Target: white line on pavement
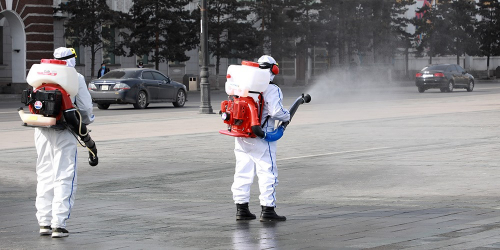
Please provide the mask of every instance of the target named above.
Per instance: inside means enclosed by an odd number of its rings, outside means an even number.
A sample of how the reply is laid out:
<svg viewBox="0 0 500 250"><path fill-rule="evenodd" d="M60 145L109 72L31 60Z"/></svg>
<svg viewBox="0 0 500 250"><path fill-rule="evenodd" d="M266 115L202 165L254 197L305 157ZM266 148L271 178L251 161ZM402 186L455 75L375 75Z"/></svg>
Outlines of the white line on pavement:
<svg viewBox="0 0 500 250"><path fill-rule="evenodd" d="M340 154L351 153L362 152L378 150L385 149L390 149L390 147L382 147L378 148L372 148L359 150L343 151L327 153L322 154L308 155L295 157L283 158L278 158L278 161L288 160L295 159L306 158L323 156Z"/></svg>

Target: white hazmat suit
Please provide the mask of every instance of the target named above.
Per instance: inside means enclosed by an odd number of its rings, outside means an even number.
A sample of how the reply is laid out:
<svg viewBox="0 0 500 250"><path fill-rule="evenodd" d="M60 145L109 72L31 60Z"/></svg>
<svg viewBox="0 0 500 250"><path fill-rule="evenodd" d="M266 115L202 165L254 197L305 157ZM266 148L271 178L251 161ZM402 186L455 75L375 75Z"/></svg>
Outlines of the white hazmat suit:
<svg viewBox="0 0 500 250"><path fill-rule="evenodd" d="M269 142L259 138L253 138L235 137L235 150L236 164L233 184L231 188L235 204L241 204L248 203L250 198L250 188L256 173L258 178L260 193L259 199L261 206L276 207L276 187L278 184L278 171L276 163L276 151L277 141ZM261 124L264 125L263 132L273 132L276 120L285 122L290 120L290 114L288 110L283 107L282 102L283 95L280 88L276 85L271 83L263 93L264 104L263 108ZM261 63L265 62L276 65L276 61L270 56L263 56L257 61ZM271 82L274 76L271 72Z"/></svg>
<svg viewBox="0 0 500 250"><path fill-rule="evenodd" d="M60 130L49 128L35 128L35 143L38 156L36 165L37 181L37 188L36 205L37 211L36 216L40 226L51 226L52 230L53 228L66 228L66 221L70 216L71 209L74 203L77 184L77 139L68 129ZM83 123L88 124L92 123L94 120L92 101L83 76L78 73L78 83L73 84L79 84L78 94L71 97L71 101L75 104L81 114ZM59 58L71 55L72 51L68 48L61 47L54 51L54 58ZM75 58L66 59L68 67L75 67Z"/></svg>

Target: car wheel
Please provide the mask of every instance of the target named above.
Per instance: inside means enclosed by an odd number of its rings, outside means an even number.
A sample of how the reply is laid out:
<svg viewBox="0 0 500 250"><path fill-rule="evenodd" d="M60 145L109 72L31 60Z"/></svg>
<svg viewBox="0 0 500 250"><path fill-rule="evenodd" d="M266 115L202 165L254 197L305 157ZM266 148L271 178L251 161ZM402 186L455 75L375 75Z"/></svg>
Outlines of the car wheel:
<svg viewBox="0 0 500 250"><path fill-rule="evenodd" d="M421 93L425 92L425 88L421 87L418 87L418 92Z"/></svg>
<svg viewBox="0 0 500 250"><path fill-rule="evenodd" d="M447 92L453 92L454 86L453 81L449 81L447 89Z"/></svg>
<svg viewBox="0 0 500 250"><path fill-rule="evenodd" d="M133 104L134 108L138 109L142 109L146 108L147 104L147 95L144 91L140 91L137 96L136 103Z"/></svg>
<svg viewBox="0 0 500 250"><path fill-rule="evenodd" d="M186 96L184 90L180 89L177 94L176 99L176 101L172 104L176 107L183 107L186 101Z"/></svg>
<svg viewBox="0 0 500 250"><path fill-rule="evenodd" d="M472 92L474 87L474 82L471 80L470 80L467 88L466 89L468 92Z"/></svg>
<svg viewBox="0 0 500 250"><path fill-rule="evenodd" d="M97 105L99 109L104 110L108 109L110 106L110 104L102 104L98 103Z"/></svg>

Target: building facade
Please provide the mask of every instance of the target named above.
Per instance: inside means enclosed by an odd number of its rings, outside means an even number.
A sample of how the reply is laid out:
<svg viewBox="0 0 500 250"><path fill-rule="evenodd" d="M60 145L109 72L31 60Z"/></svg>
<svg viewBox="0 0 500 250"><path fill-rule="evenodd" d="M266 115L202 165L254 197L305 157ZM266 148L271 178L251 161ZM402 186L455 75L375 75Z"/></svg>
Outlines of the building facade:
<svg viewBox="0 0 500 250"><path fill-rule="evenodd" d="M0 93L17 93L27 87L26 76L31 66L44 58L53 58L53 50L60 46L73 47L70 40L64 37L64 23L67 18L64 13L56 12L54 8L69 0L0 0L0 34L2 34L0 41ZM168 75L175 80L181 82L188 76L197 77L200 71L198 49L185 52L190 57L189 61L182 63L171 62L159 64L159 70ZM102 62L106 62L110 69L136 67L138 62L144 59L136 57L115 56L105 50L101 50L96 53L95 67L99 67ZM77 47L76 50L78 55L76 68L89 82L91 79L91 58L89 48ZM108 5L114 10L128 12L132 4L132 0L107 0ZM227 69L227 60L223 60L220 68ZM145 66L153 68L154 64L148 63L146 58ZM192 2L187 8L196 8L196 3ZM211 78L213 78L214 67L210 67ZM93 72L97 72L97 68Z"/></svg>
<svg viewBox="0 0 500 250"><path fill-rule="evenodd" d="M0 0L0 34L2 34L0 41L0 93L16 93L26 87L26 75L32 65L39 62L43 58L52 58L52 53L55 48L63 46L72 47L71 43L64 37L64 23L67 18L62 13L54 11L56 6L69 0ZM305 58L293 58L280 62L281 76L285 79L283 84L308 84L309 80L324 73L328 70L328 64L325 60L325 50L321 48L311 48L309 52L312 56ZM159 70L168 75L173 79L186 84L185 80L189 78L199 80L199 53L198 49L186 52L191 59L183 63L169 62L160 64ZM139 61L144 61L147 67L155 67L140 57L131 57L115 56L104 49L97 52L95 64L97 68L102 62L106 62L110 69L135 67ZM389 68L396 75L409 75L427 65L428 58L409 57L408 68L410 72L406 72L405 56L396 56L389 64L384 66ZM86 47L75 48L78 54L77 71L84 75L87 81L91 80L90 51ZM218 87L213 64L214 59L210 58L209 80L212 87L222 88L225 81L226 70L230 63L238 63L233 60L221 59ZM464 56L461 65L468 70L474 72L486 71L486 59L481 57L474 57ZM107 0L108 5L114 10L128 12L132 5L132 0ZM410 18L415 16L415 11L425 4L436 5L436 0L416 0L415 4L407 11L406 16ZM456 56L432 58L434 63L456 63ZM364 58L355 58L359 66L370 66L373 60L369 55ZM490 70L500 66L500 58L492 57L490 64ZM197 8L197 0L186 6L191 10ZM407 31L414 32L415 28L410 26ZM362 59L365 63L361 64Z"/></svg>
<svg viewBox="0 0 500 250"><path fill-rule="evenodd" d="M0 49L1 53L0 62L0 81L12 83L25 83L27 69L41 58L51 58L54 45L53 7L53 0L0 0L0 32L2 35L0 42Z"/></svg>

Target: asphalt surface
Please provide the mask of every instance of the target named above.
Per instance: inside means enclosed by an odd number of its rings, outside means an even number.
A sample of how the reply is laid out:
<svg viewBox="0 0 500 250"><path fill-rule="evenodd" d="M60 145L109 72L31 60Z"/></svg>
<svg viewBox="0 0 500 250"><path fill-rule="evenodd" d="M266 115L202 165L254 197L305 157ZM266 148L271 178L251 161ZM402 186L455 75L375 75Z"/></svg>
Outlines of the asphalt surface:
<svg viewBox="0 0 500 250"><path fill-rule="evenodd" d="M458 89L451 93L429 90L421 94L411 84L387 83L368 83L346 84L325 80L307 87L283 87L284 103L288 108L302 92L311 93L312 103L301 105L278 145L279 185L277 189L277 212L288 217L287 221L278 223L236 222L234 206L230 189L234 172L234 139L217 133L225 127L217 114L200 114L199 92L190 92L185 108L175 108L170 104L153 104L145 110L136 110L130 105L112 105L109 110L94 109L97 121L89 127L99 150L100 163L96 168L87 165L85 148L80 148L78 158L78 186L75 204L67 224L71 236L60 239L39 236L35 215L36 155L31 128L22 127L16 110L20 105L16 96L0 95L0 249L493 249L500 248L500 168L499 164L500 82L478 82L473 93ZM227 97L221 90L211 90L211 103L214 113L218 113L220 102ZM255 179L249 209L259 215L258 187Z"/></svg>

